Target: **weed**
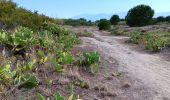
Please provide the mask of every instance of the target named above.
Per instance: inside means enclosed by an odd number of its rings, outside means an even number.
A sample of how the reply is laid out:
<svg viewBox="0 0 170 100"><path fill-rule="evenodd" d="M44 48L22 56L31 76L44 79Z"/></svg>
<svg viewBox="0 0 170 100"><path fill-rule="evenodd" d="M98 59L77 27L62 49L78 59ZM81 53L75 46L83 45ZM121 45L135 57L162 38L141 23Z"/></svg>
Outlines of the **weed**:
<svg viewBox="0 0 170 100"><path fill-rule="evenodd" d="M98 70L98 64L96 63L99 63L100 59L100 54L96 51L92 51L94 52L82 52L84 53L80 54L80 57L78 61L79 65L84 66L85 66L89 67L91 72L94 73L96 73Z"/></svg>
<svg viewBox="0 0 170 100"><path fill-rule="evenodd" d="M135 32L131 34L131 36L130 40L134 43L141 43L145 45L146 49L156 52L161 50L165 48L169 45L170 45L169 38L170 38L169 33L147 33Z"/></svg>

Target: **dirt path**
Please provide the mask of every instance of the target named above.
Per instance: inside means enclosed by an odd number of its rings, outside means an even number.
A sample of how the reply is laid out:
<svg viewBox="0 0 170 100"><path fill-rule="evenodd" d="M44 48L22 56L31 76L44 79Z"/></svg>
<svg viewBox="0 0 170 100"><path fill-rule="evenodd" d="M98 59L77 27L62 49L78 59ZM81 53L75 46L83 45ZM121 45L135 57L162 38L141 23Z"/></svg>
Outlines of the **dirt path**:
<svg viewBox="0 0 170 100"><path fill-rule="evenodd" d="M151 88L152 90L157 92L157 96L156 94L155 97L165 97L170 98L170 62L166 61L162 59L158 56L150 54L146 54L137 52L136 51L132 51L128 45L122 44L119 42L117 41L126 39L128 37L117 37L105 35L105 33L103 33L97 30L91 29L93 28L89 28L86 30L93 32L94 36L93 38L87 37L83 37L82 39L85 44L87 44L95 46L101 51L105 52L105 58L113 58L117 60L119 64L119 68L121 71L128 72L128 75L135 78L140 80L142 82L147 86ZM170 99L166 99L164 100L168 100Z"/></svg>

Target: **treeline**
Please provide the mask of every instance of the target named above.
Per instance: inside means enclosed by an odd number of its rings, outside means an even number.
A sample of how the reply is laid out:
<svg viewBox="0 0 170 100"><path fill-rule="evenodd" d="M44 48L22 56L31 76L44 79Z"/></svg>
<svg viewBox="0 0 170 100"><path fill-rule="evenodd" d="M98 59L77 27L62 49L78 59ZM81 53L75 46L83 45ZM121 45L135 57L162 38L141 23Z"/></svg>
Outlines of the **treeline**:
<svg viewBox="0 0 170 100"><path fill-rule="evenodd" d="M90 21L92 20L87 20L83 18L79 18L81 19L64 19L63 21L64 23L62 24L66 25L77 26L91 26L95 25L95 22Z"/></svg>
<svg viewBox="0 0 170 100"><path fill-rule="evenodd" d="M160 16L154 19L156 22L169 22L170 24L170 15L165 17L164 16Z"/></svg>
<svg viewBox="0 0 170 100"><path fill-rule="evenodd" d="M6 28L4 29L12 28L17 26L21 26L28 27L34 30L38 29L45 21L48 22L57 23L58 21L54 19L49 17L42 14L38 14L38 12L36 11L33 12L24 8L20 7L18 7L16 3L12 2L13 1L0 0L0 28Z"/></svg>

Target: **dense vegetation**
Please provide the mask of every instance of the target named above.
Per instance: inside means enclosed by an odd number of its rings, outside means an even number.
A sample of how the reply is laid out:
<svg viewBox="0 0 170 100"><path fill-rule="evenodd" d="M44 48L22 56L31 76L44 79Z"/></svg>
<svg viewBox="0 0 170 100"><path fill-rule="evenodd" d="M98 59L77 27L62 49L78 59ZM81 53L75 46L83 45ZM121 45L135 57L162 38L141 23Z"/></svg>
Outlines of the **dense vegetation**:
<svg viewBox="0 0 170 100"><path fill-rule="evenodd" d="M111 22L109 20L105 19L101 19L98 24L99 30L109 30L111 27Z"/></svg>
<svg viewBox="0 0 170 100"><path fill-rule="evenodd" d="M156 22L169 22L170 24L170 16L165 16L167 17L161 16L160 16L156 18Z"/></svg>
<svg viewBox="0 0 170 100"><path fill-rule="evenodd" d="M131 36L130 40L135 43L140 44L144 44L146 49L156 52L166 48L167 47L169 47L170 45L170 34L168 33L147 33L137 32L133 32L131 35Z"/></svg>
<svg viewBox="0 0 170 100"><path fill-rule="evenodd" d="M92 26L96 24L90 21L92 20L87 21L86 19L82 18L78 19L64 19L64 25L78 26Z"/></svg>
<svg viewBox="0 0 170 100"><path fill-rule="evenodd" d="M38 14L38 12L32 12L27 10L23 8L17 7L16 4L11 1L0 1L0 26L2 30L0 30L0 99L17 99L15 100L26 98L28 95L30 99L42 100L46 100L48 97L37 90L43 85L52 91L52 95L48 96L51 100L64 100L68 97L68 100L79 99L75 93L74 95L74 85L78 86L82 88L86 87L87 89L88 85L82 80L71 80L70 85L70 91L69 95L61 96L59 92L53 91L52 86L53 84L57 84L55 79L51 79L52 75L55 75L55 77L61 76L66 69L63 67L67 66L69 69L73 66L77 66L85 68L89 70L94 75L98 70L98 62L100 61L100 57L99 53L95 51L87 52L83 52L75 56L71 53L71 49L80 41L78 36L74 33L56 24L61 21L42 15ZM92 25L91 21L87 21L84 19L79 19L76 25ZM74 21L70 23L64 22L68 24L73 24ZM31 90L31 95L27 93ZM86 33L87 36L92 33ZM15 30L7 30L11 28Z"/></svg>
<svg viewBox="0 0 170 100"><path fill-rule="evenodd" d="M39 25L40 27L45 21L50 22L57 23L58 21L52 18L46 16L42 14L43 15L38 14L38 12L36 11L33 12L25 9L26 8L18 7L17 6L17 5L11 1L1 0L0 3L0 28L6 29L7 28L12 28L17 26L21 26L28 27L34 30L39 29Z"/></svg>
<svg viewBox="0 0 170 100"><path fill-rule="evenodd" d="M144 5L140 5L136 6L128 11L128 13L125 19L127 24L128 25L132 27L137 26L143 26L151 24L152 18L154 15L154 11L150 6Z"/></svg>
<svg viewBox="0 0 170 100"><path fill-rule="evenodd" d="M1 89L1 93L3 93L8 96L3 97L6 98L10 95L14 95L17 90L23 88L27 89L31 89L38 86L38 85L40 81L39 70L44 70L43 73L47 78L48 80L48 73L50 70L54 70L56 72L61 72L63 68L62 66L65 64L71 64L73 61L73 57L70 53L70 50L73 46L75 44L79 41L78 37L73 33L59 26L52 24L48 24L44 26L43 25L41 31L37 33L36 31L36 33L29 29L24 27L19 27L13 32L1 31L0 34L0 43L3 49L3 54L2 52L3 57L2 61L0 65L0 76L1 74L0 81L0 88L4 87L2 91ZM51 54L54 57L50 57ZM50 62L52 64L47 64ZM33 71L36 69L38 71Z"/></svg>
<svg viewBox="0 0 170 100"><path fill-rule="evenodd" d="M120 20L119 16L117 15L113 15L110 19L111 24L113 25L117 25Z"/></svg>

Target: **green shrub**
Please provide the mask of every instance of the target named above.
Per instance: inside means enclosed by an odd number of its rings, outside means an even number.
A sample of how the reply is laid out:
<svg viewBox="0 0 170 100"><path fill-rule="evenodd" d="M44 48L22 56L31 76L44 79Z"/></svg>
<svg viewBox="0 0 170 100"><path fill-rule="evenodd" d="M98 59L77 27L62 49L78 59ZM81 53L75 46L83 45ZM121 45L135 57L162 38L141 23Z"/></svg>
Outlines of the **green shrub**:
<svg viewBox="0 0 170 100"><path fill-rule="evenodd" d="M111 31L111 34L116 36L120 35L124 35L120 32L119 32L118 28L119 29L118 27L114 27Z"/></svg>
<svg viewBox="0 0 170 100"><path fill-rule="evenodd" d="M17 46L23 47L27 46L32 43L30 42L33 41L33 36L32 38L33 31L27 28L23 27L20 27L16 29L14 33L10 33L3 31L0 32L0 40L1 38L0 42L2 42L2 43L10 45L14 47L19 47Z"/></svg>
<svg viewBox="0 0 170 100"><path fill-rule="evenodd" d="M76 33L79 35L77 36L87 37L91 37L93 34L87 30L85 30L82 32Z"/></svg>
<svg viewBox="0 0 170 100"><path fill-rule="evenodd" d="M133 32L135 33L131 33L131 36L130 41L134 43L141 44L145 45L145 48L152 51L156 52L161 50L165 48L170 45L170 38L169 33L147 33L137 32Z"/></svg>
<svg viewBox="0 0 170 100"><path fill-rule="evenodd" d="M149 6L145 5L140 5L136 6L128 11L128 13L125 19L127 24L128 25L133 27L136 26L142 26L149 25L151 21L154 14L154 10L151 10L153 9Z"/></svg>
<svg viewBox="0 0 170 100"><path fill-rule="evenodd" d="M84 52L81 57L82 57L80 61L80 64L83 65L90 65L96 63L94 62L99 62L100 60L100 54L98 52L94 51L95 52Z"/></svg>
<svg viewBox="0 0 170 100"><path fill-rule="evenodd" d="M141 42L140 41L142 40L144 34L141 32L134 32L130 34L130 41L137 44Z"/></svg>
<svg viewBox="0 0 170 100"><path fill-rule="evenodd" d="M78 26L92 26L96 24L90 21L92 20L87 21L86 19L82 18L78 19L64 19L64 23L65 25Z"/></svg>
<svg viewBox="0 0 170 100"><path fill-rule="evenodd" d="M170 38L170 37L167 37L161 36L158 34L150 34L150 36L147 36L146 39L147 43L146 41L146 49L148 49L152 51L157 52L163 49L167 46L170 45L169 40L168 42L168 38ZM162 34L164 33L159 33Z"/></svg>
<svg viewBox="0 0 170 100"><path fill-rule="evenodd" d="M101 19L98 24L99 30L110 30L111 26L111 22L106 19Z"/></svg>
<svg viewBox="0 0 170 100"><path fill-rule="evenodd" d="M4 24L5 28L15 28L17 26L21 26L28 27L35 31L38 31L40 27L45 21L50 22L56 23L57 25L58 21L59 20L56 20L47 16L39 14L38 13L37 11L33 12L30 11L24 8L20 7L19 7L13 2L11 1L13 0L2 0L4 1L0 1L0 22Z"/></svg>
<svg viewBox="0 0 170 100"><path fill-rule="evenodd" d="M97 72L99 68L98 69L99 65L98 64L100 60L100 54L96 51L92 51L94 52L84 52L80 55L79 64L79 65L89 67L91 72L94 73L96 73Z"/></svg>
<svg viewBox="0 0 170 100"><path fill-rule="evenodd" d="M110 20L111 24L113 25L117 25L120 20L119 16L117 15L113 15Z"/></svg>
<svg viewBox="0 0 170 100"><path fill-rule="evenodd" d="M27 75L23 75L21 78L21 85L20 83L19 88L22 88L31 89L38 85L39 81L38 83L38 78L33 74L34 75L30 74L25 74Z"/></svg>

